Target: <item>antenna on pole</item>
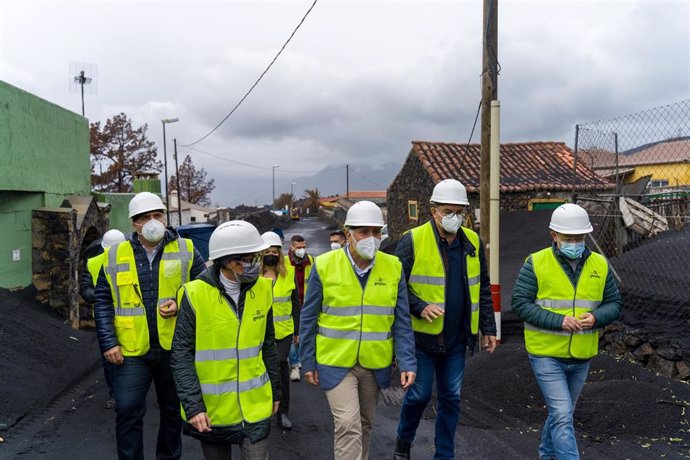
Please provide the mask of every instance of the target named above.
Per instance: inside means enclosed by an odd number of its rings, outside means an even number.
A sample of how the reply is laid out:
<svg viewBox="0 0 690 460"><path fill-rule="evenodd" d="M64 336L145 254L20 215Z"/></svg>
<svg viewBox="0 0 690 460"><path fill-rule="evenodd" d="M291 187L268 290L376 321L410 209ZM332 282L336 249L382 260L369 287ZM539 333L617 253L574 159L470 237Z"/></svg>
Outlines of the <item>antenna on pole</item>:
<svg viewBox="0 0 690 460"><path fill-rule="evenodd" d="M69 66L69 86L70 92L80 92L81 96L82 116L85 116L84 97L85 92L88 94L97 94L97 64L82 63L70 61Z"/></svg>

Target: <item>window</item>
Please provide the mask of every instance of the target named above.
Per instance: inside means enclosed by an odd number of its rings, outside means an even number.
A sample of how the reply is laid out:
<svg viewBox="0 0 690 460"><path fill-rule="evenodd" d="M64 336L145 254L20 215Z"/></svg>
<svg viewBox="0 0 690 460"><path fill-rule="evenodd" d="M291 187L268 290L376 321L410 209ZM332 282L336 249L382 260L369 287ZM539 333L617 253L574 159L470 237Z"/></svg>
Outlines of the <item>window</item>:
<svg viewBox="0 0 690 460"><path fill-rule="evenodd" d="M655 188L668 187L669 183L669 179L654 179L656 180L651 180L649 186L651 188Z"/></svg>
<svg viewBox="0 0 690 460"><path fill-rule="evenodd" d="M196 222L196 217L193 216L190 218L191 222Z"/></svg>
<svg viewBox="0 0 690 460"><path fill-rule="evenodd" d="M417 201L409 200L408 203L408 216L409 220L416 221L418 220L418 214Z"/></svg>

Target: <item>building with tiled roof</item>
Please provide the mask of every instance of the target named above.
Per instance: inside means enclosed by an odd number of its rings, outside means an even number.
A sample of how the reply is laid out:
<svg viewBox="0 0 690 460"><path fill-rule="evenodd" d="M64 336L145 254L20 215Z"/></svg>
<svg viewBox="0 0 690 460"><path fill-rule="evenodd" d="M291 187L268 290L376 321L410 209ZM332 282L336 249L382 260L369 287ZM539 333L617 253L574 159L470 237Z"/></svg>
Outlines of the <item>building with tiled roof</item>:
<svg viewBox="0 0 690 460"><path fill-rule="evenodd" d="M574 154L566 144L561 142L527 142L501 144L501 157L500 186L502 211L528 210L537 205L556 205L572 197L574 179L576 184L575 191L579 194L589 194L613 188L614 184L609 180L597 174L584 162L575 162ZM450 178L457 179L467 187L470 204L479 208L480 144L460 144L437 142L413 141L412 147L402 168L388 189L387 202L389 231L392 237L397 237L404 231L425 221L429 215L429 200L434 185L443 179Z"/></svg>

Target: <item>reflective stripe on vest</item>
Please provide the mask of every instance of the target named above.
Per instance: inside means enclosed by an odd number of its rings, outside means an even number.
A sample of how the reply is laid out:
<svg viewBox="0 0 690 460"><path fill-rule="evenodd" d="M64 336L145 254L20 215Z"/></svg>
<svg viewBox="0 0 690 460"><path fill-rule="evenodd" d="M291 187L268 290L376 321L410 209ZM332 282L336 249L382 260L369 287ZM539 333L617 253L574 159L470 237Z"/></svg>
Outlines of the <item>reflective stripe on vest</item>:
<svg viewBox="0 0 690 460"><path fill-rule="evenodd" d="M292 292L296 289L294 267L285 263L286 274L277 277L273 286L273 319L275 331L275 337L277 340L282 339L294 333L294 322L292 316Z"/></svg>
<svg viewBox="0 0 690 460"><path fill-rule="evenodd" d="M538 291L535 303L545 310L577 318L581 314L593 310L601 304L609 265L604 257L592 252L585 262L575 288L556 257L552 248L548 247L531 255L535 275L538 282ZM540 328L525 322L525 341L527 350L530 354L553 357L587 359L598 354L599 329L591 329L573 332L561 330L550 330Z"/></svg>
<svg viewBox="0 0 690 460"><path fill-rule="evenodd" d="M367 369L380 369L391 365L393 354L393 342L391 330L394 319L394 310L397 304L398 286L401 275L401 264L396 257L380 252L376 253L375 263L370 271L364 291L345 251L331 251L317 257L316 269L323 285L323 296L322 307L318 317L318 330L316 338L316 359L319 364L348 368L358 363Z"/></svg>
<svg viewBox="0 0 690 460"><path fill-rule="evenodd" d="M96 286L99 274L104 262L104 253L102 253L93 257L92 257L87 260L87 268L91 276L93 286Z"/></svg>
<svg viewBox="0 0 690 460"><path fill-rule="evenodd" d="M426 303L438 305L441 309L445 309L445 292L446 278L445 269L433 228L433 223L431 221L410 230L413 242L414 262L408 281L408 287L410 291ZM479 329L479 308L480 286L479 237L477 233L462 226L461 228L465 236L475 248L474 255L466 254L467 285L469 289L471 314L470 318L471 334L477 334ZM430 322L411 315L413 331L434 335L440 334L443 329L444 316L442 315Z"/></svg>
<svg viewBox="0 0 690 460"><path fill-rule="evenodd" d="M241 322L234 309L218 289L201 280L196 280L184 285L179 294L179 303L185 294L196 317L195 342L195 367L201 387L203 401L212 427L236 425L245 422L254 423L270 418L273 407L272 389L262 356L262 348L266 332L266 319L272 303L271 279L260 277L245 296ZM188 419L182 411L183 418Z"/></svg>
<svg viewBox="0 0 690 460"><path fill-rule="evenodd" d="M126 241L106 249L103 255L104 271L110 285L115 311L114 324L119 343L125 356L142 356L150 349L148 324L136 267L134 252L130 242ZM169 300L174 299L178 288L189 279L193 260L193 244L191 240L180 238L165 245L158 269L158 296L156 307ZM158 336L161 348L170 350L177 317L163 318L160 314L160 310L156 308Z"/></svg>

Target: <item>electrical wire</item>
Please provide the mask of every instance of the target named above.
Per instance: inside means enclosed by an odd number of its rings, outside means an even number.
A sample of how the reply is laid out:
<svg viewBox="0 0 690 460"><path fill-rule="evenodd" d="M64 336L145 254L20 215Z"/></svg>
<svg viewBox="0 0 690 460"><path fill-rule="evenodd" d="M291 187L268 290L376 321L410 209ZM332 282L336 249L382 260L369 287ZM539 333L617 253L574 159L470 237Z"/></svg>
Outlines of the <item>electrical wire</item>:
<svg viewBox="0 0 690 460"><path fill-rule="evenodd" d="M372 184L376 186L380 189L386 190L387 188L367 178L361 174L353 168L349 169L354 172L363 179Z"/></svg>
<svg viewBox="0 0 690 460"><path fill-rule="evenodd" d="M205 135L192 143L180 145L183 147L190 147L201 142L208 137L227 121L228 118L235 112L254 89L266 74L284 50L308 16L319 0L315 0L290 35L273 59L250 88L228 114L210 131Z"/></svg>

